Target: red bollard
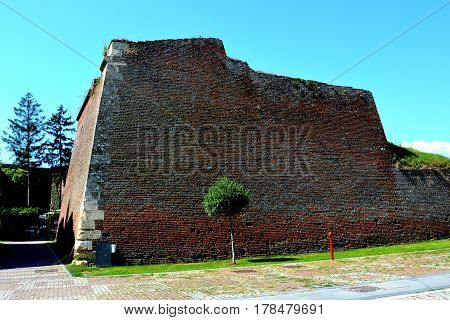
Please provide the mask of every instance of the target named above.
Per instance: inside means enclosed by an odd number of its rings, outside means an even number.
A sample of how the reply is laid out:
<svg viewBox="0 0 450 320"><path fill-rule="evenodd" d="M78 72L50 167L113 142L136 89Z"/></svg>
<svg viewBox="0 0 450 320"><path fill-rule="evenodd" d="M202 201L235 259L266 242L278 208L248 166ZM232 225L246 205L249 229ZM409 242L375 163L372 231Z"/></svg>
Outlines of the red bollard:
<svg viewBox="0 0 450 320"><path fill-rule="evenodd" d="M328 231L329 241L330 258L330 260L334 260L334 256L333 241L333 235L331 231L329 233Z"/></svg>

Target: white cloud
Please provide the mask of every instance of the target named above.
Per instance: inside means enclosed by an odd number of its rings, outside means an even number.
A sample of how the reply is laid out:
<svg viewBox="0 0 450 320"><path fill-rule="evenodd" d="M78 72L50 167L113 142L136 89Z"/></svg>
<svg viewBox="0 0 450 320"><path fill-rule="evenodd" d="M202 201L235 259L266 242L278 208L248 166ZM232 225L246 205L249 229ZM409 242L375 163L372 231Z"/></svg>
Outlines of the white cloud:
<svg viewBox="0 0 450 320"><path fill-rule="evenodd" d="M401 145L403 147L408 147L413 148L420 151L440 154L445 156L450 157L450 142L439 141L435 141L427 142L429 141L417 140L419 141L414 141L409 143L407 142L402 142Z"/></svg>

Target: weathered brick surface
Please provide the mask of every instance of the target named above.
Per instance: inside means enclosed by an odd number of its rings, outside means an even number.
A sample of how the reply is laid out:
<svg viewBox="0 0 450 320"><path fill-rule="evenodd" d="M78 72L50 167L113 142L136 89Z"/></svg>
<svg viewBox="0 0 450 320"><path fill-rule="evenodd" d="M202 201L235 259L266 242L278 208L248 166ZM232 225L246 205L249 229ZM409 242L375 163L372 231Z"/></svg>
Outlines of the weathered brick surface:
<svg viewBox="0 0 450 320"><path fill-rule="evenodd" d="M63 203L75 212L81 200L94 216L101 211L101 218L95 217L95 230L100 230L116 244L120 261L137 262L208 259L228 257L229 247L228 223L222 218L212 220L202 211L202 199L207 189L218 177L226 175L244 184L251 193L251 206L235 219L237 249L240 254L255 255L318 250L325 249L327 231L334 231L337 247L358 247L431 238L448 237L449 233L448 173L423 172L399 172L392 164L385 137L372 95L367 91L260 73L250 69L246 63L226 57L222 43L215 39L190 39L186 40L141 42L114 41L109 49L110 55L104 73L104 83L101 103L87 103L98 106L98 118L92 108L85 108L80 123Z"/></svg>

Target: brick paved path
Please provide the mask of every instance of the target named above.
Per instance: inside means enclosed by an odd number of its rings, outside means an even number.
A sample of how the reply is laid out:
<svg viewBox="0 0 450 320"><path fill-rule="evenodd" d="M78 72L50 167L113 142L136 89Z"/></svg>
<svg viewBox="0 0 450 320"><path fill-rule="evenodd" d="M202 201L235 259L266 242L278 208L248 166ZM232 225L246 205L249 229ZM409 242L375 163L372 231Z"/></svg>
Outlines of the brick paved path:
<svg viewBox="0 0 450 320"><path fill-rule="evenodd" d="M0 244L0 299L218 299L223 298L256 297L286 293L298 290L312 290L316 288L335 286L354 286L424 275L450 273L450 257L448 251L390 255L326 261L229 269L224 269L129 276L78 278L72 277L64 266L60 264L46 243L35 242L33 243L16 243ZM432 298L437 292L431 292L400 297L404 299L423 299ZM449 291L445 292L435 298L442 298Z"/></svg>
<svg viewBox="0 0 450 320"><path fill-rule="evenodd" d="M69 274L64 265L60 264L46 242L39 242L17 243L10 242L0 244L0 299L90 299L94 298L93 290L86 279L73 277Z"/></svg>

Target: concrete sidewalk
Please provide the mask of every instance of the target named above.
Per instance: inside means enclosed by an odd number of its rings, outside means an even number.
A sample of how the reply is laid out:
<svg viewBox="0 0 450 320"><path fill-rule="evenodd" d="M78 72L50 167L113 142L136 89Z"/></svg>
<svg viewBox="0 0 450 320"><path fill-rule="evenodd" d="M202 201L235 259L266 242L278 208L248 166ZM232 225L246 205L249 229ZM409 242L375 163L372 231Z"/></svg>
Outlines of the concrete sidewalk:
<svg viewBox="0 0 450 320"><path fill-rule="evenodd" d="M397 296L443 289L450 288L450 273L444 274L416 277L405 279L376 283L372 283L360 286L346 287L334 287L312 290L293 292L286 294L270 296L264 296L256 299L271 300L366 300ZM449 299L445 295L437 296L441 299Z"/></svg>

